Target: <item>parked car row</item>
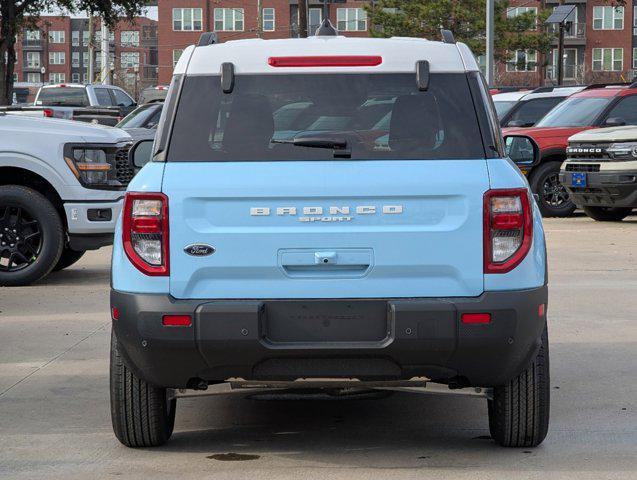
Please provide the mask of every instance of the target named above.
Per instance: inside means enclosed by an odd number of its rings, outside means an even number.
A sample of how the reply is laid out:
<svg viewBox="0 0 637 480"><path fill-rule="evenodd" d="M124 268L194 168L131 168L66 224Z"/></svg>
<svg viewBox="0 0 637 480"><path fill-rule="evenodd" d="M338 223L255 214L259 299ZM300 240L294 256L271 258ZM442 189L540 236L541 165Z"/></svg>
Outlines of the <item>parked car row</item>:
<svg viewBox="0 0 637 480"><path fill-rule="evenodd" d="M572 87L575 91L559 97L559 102L536 122L531 118L523 125L513 126L509 123L512 111L520 111L528 98L544 92L538 91L521 95L516 104L506 112L502 105L500 120L504 125L503 132L512 157L527 176L533 192L537 195L539 208L544 216L566 217L572 214L576 208L587 205L586 212L596 219L611 219L618 215L593 215L591 208L632 208L637 206L625 205L617 187L600 192L594 186L596 176L591 177L592 184L587 181L590 174L609 170L609 161L617 159L612 148L608 150L614 141L613 132L602 132L590 138L597 138L601 144L594 147L599 150L600 156L592 155L584 159L584 166L562 165L569 158L583 160L576 156L577 151L567 151L570 137L578 133L593 129L637 125L637 83L631 84L597 84L584 87ZM632 180L628 177L621 177L621 190L637 190L637 180ZM580 183L573 183L572 175L567 173L566 167L592 169L582 171L576 177ZM637 129L628 128L621 130L637 144ZM600 205L590 194L603 193L606 199L605 205ZM505 102L507 94L494 95L494 101ZM577 146L579 141L590 142L587 136L571 139ZM556 89L550 92L567 93L568 89ZM520 137L530 140L513 140ZM611 180L604 177L607 184Z"/></svg>

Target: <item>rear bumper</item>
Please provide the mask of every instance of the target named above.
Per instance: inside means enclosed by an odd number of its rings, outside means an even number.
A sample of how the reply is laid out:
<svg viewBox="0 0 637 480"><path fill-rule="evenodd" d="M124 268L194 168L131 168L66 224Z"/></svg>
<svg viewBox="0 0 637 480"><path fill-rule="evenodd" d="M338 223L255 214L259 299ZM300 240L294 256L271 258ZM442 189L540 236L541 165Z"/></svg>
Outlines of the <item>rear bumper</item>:
<svg viewBox="0 0 637 480"><path fill-rule="evenodd" d="M125 361L140 378L159 386L181 388L196 384L201 379L213 383L236 377L248 380L294 380L298 378L354 378L379 381L425 377L439 382L488 387L504 384L525 368L537 351L546 319L538 314L539 305L547 303L547 286L534 289L503 292L486 292L475 298L432 298L365 300L213 300L178 300L166 295L111 292L111 305L118 310L119 318L112 323ZM192 327L166 327L161 322L165 314L187 314L192 316ZM487 324L463 324L460 319L461 313L489 312L492 320ZM335 313L335 309L352 308L353 315L344 315ZM371 329L359 328L369 320ZM305 308L310 314L300 314Z"/></svg>
<svg viewBox="0 0 637 480"><path fill-rule="evenodd" d="M589 206L612 207L637 207L637 170L628 171L606 172L590 172L586 173L587 187L572 187L572 172L561 171L559 177L560 181L565 187L569 193L571 199L578 207Z"/></svg>

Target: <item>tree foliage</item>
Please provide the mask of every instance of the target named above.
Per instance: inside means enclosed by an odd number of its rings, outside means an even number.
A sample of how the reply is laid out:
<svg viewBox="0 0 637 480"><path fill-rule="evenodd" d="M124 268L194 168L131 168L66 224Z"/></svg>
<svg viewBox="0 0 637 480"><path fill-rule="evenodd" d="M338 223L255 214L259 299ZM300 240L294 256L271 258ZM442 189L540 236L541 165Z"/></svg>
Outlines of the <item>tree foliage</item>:
<svg viewBox="0 0 637 480"><path fill-rule="evenodd" d="M486 11L486 0L378 0L366 7L372 27L372 35L379 37L404 36L439 39L441 27L452 31L456 39L467 44L477 56L485 53ZM506 16L510 5L507 0L495 2L495 34L494 41L496 58L502 60L508 56L507 52L518 50L536 50L543 53L549 52L554 34L546 29L543 24L550 12L547 8L536 15L532 11L513 17Z"/></svg>
<svg viewBox="0 0 637 480"><path fill-rule="evenodd" d="M102 17L107 25L113 26L120 17L132 18L140 13L146 2L142 0L0 0L0 105L10 104L12 98L14 65L16 57L15 46L18 35L22 32L23 28L36 25L40 15L45 12L55 9L71 14L89 11L98 16Z"/></svg>

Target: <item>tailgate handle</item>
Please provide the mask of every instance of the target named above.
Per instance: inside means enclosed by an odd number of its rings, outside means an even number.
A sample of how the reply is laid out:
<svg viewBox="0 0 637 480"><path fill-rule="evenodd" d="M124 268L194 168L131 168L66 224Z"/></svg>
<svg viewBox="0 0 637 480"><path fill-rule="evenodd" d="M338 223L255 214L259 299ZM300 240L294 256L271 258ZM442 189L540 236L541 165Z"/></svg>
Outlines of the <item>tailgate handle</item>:
<svg viewBox="0 0 637 480"><path fill-rule="evenodd" d="M364 276L371 267L373 262L372 249L342 249L340 250L287 250L279 253L280 265L288 276L318 277L349 276Z"/></svg>

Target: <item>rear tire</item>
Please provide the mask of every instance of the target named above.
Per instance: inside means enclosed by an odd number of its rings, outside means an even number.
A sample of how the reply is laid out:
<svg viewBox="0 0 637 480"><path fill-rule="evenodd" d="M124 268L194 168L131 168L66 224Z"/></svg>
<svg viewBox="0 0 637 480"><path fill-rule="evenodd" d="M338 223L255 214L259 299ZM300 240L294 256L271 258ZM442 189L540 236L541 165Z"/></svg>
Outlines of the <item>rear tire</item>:
<svg viewBox="0 0 637 480"><path fill-rule="evenodd" d="M542 336L542 344L535 358L526 370L503 386L495 387L493 391L493 400L488 400L489 427L492 438L500 445L506 447L537 447L545 438L548 431L550 407L549 345L546 327Z"/></svg>
<svg viewBox="0 0 637 480"><path fill-rule="evenodd" d="M58 262L64 245L64 228L59 214L51 202L40 193L30 188L18 185L2 185L0 189L0 255L0 286L23 286L31 284L47 276Z"/></svg>
<svg viewBox="0 0 637 480"><path fill-rule="evenodd" d="M532 172L529 180L532 192L538 195L538 206L543 217L568 217L575 211L576 207L569 198L569 194L563 185L559 181L559 173L562 162L554 161L541 164L536 168Z"/></svg>
<svg viewBox="0 0 637 480"><path fill-rule="evenodd" d="M62 252L62 253L58 262L53 269L53 271L59 271L69 267L79 261L86 252L84 251L78 251L72 250L67 247L65 247Z"/></svg>
<svg viewBox="0 0 637 480"><path fill-rule="evenodd" d="M167 389L156 387L136 377L124 363L119 351L117 340L112 332L111 347L110 380L111 416L114 433L118 440L127 447L150 447L162 445L171 437L174 427L176 400L167 398Z"/></svg>
<svg viewBox="0 0 637 480"><path fill-rule="evenodd" d="M622 221L626 217L632 212L632 208L622 208L600 207L582 207L587 216L597 221Z"/></svg>

